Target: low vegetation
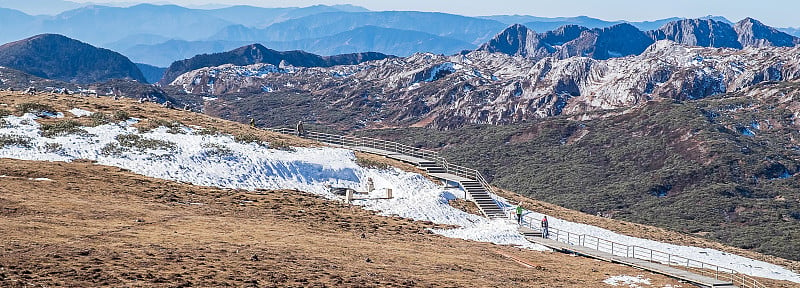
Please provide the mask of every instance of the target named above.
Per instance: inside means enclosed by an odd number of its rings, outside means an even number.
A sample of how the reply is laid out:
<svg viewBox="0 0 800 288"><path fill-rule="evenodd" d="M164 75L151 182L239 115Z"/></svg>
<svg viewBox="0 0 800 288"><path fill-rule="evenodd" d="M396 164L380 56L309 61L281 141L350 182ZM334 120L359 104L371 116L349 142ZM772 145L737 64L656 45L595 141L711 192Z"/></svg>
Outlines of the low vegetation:
<svg viewBox="0 0 800 288"><path fill-rule="evenodd" d="M800 260L800 242L792 240L800 238L800 186L793 175L800 173L800 142L800 135L788 103L779 105L776 99L757 99L746 96L731 95L689 102L653 102L624 114L586 121L577 121L562 117L519 125L503 126L475 125L449 131L414 128L386 129L366 131L361 135L396 140L413 146L440 150L442 154L460 164L480 169L496 186L534 198L591 214L658 226L706 237L731 245L794 260ZM792 93L800 91L796 84Z"/></svg>
<svg viewBox="0 0 800 288"><path fill-rule="evenodd" d="M74 120L62 120L52 123L48 123L42 124L40 130L41 130L40 134L44 137L53 137L60 136L75 135L84 136L90 134L84 129L80 127L84 126L78 121Z"/></svg>
<svg viewBox="0 0 800 288"><path fill-rule="evenodd" d="M16 135L12 135L0 134L0 147L5 147L16 146L25 148L29 148L33 147L32 143L32 139L28 137Z"/></svg>
<svg viewBox="0 0 800 288"><path fill-rule="evenodd" d="M47 114L56 114L57 110L51 106L47 104L43 104L36 102L27 102L25 103L21 103L16 106L16 111L21 115L26 113L30 113L35 114L39 116L44 116Z"/></svg>

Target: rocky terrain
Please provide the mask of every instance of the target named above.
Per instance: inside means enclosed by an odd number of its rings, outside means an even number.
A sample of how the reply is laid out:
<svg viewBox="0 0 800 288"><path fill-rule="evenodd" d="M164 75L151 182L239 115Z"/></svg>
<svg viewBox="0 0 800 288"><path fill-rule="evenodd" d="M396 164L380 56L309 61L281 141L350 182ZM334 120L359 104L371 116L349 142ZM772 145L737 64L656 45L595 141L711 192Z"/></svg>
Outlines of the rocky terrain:
<svg viewBox="0 0 800 288"><path fill-rule="evenodd" d="M288 51L282 52L269 49L259 44L252 44L235 49L231 51L219 53L198 55L189 59L174 62L164 73L161 84L169 84L180 75L193 70L205 67L211 67L225 64L242 65L248 65L262 63L270 64L276 66L280 65L282 66L289 65L301 67L326 67L338 65L351 65L373 60L379 60L393 57L384 54L371 52L336 55L332 56L321 56L301 51Z"/></svg>
<svg viewBox="0 0 800 288"><path fill-rule="evenodd" d="M462 55L449 56L419 54L406 58L387 59L354 65L308 68L262 64L243 66L226 65L199 69L182 75L170 84L187 94L174 96L203 106L209 113L243 120L252 115L267 127L282 124L282 119L269 119L260 112L288 106L294 111L284 116L296 122L297 118L349 128L390 126L428 126L440 128L455 128L469 123L509 124L562 115L573 115L594 111L634 107L654 99L691 100L735 91L768 81L788 81L798 78L800 71L798 60L799 48L770 47L738 49L689 47L670 41L659 41L647 48L641 55L600 60L583 57L560 59L549 57L535 62L525 58L478 51Z"/></svg>
<svg viewBox="0 0 800 288"><path fill-rule="evenodd" d="M496 52L538 60L547 57L555 57L562 59L578 56L587 57L600 60L639 54L656 41L667 40L691 46L712 47L722 47L738 49L745 47L792 47L800 43L800 39L768 26L752 18L746 18L732 25L727 23L708 18L684 19L669 21L656 30L642 31L630 24L623 23L604 28L591 29L575 25L565 25L549 32L537 33L522 25L514 24L477 49L481 51Z"/></svg>
<svg viewBox="0 0 800 288"><path fill-rule="evenodd" d="M134 63L121 54L105 49L95 47L85 43L56 34L45 34L5 44L0 47L0 66L20 70L32 75L44 78L82 84L106 81L112 79L129 79L146 83L144 76Z"/></svg>

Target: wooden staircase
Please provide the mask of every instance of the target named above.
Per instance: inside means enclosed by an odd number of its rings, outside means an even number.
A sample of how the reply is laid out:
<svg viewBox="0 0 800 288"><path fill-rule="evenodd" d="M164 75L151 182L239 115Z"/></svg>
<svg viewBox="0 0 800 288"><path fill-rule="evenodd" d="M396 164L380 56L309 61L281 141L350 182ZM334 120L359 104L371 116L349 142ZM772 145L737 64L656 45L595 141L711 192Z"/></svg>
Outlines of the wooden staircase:
<svg viewBox="0 0 800 288"><path fill-rule="evenodd" d="M493 219L505 218L507 217L503 210L499 208L497 204L480 182L473 180L466 181L462 181L459 183L464 189L472 200L488 218Z"/></svg>
<svg viewBox="0 0 800 288"><path fill-rule="evenodd" d="M428 174L441 179L444 179L456 182L464 189L468 196L468 198L474 202L485 216L491 219L507 218L503 210L502 210L490 195L486 188L479 181L453 175L448 175L447 170L436 162L432 161L420 161L415 165L429 173Z"/></svg>
<svg viewBox="0 0 800 288"><path fill-rule="evenodd" d="M296 130L285 128L274 128L269 130L280 133L289 134L358 151L379 155L412 164L425 171L431 176L440 179L457 183L465 190L468 199L474 202L485 216L491 219L503 218L507 217L503 210L490 194L492 188L479 171L474 169L452 164L436 152L385 140L353 136L337 135L309 131L299 136Z"/></svg>

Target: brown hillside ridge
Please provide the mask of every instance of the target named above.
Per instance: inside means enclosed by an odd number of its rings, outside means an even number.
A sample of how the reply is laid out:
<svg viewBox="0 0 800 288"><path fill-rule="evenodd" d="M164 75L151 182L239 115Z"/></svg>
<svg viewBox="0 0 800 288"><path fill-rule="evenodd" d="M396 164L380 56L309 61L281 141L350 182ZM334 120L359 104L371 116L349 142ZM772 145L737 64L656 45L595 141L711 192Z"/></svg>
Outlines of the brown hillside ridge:
<svg viewBox="0 0 800 288"><path fill-rule="evenodd" d="M261 191L251 192L195 186L144 177L121 169L84 162L64 163L0 159L0 199L0 287L322 287L609 287L603 280L616 275L642 275L658 287L684 285L673 279L627 267L559 253L530 251L513 247L447 238L430 233L426 229L440 226L393 217L386 217L351 206L295 191Z"/></svg>
<svg viewBox="0 0 800 288"><path fill-rule="evenodd" d="M167 109L156 103L147 102L143 103L127 98L114 99L110 97L84 97L76 95L59 95L48 93L39 93L35 95L22 95L12 92L0 91L0 108L15 112L16 105L27 103L39 103L51 106L60 112L64 113L65 118L53 119L40 119L40 123L49 123L72 119L78 120L87 124L92 121L87 117L76 117L67 111L73 108L78 108L93 112L103 112L110 117L118 111L124 111L132 117L142 119L136 127L151 128L155 124L159 124L164 121L171 122L178 122L183 125L207 128L215 128L218 132L233 135L245 135L252 134L264 141L269 142L278 141L291 146L298 147L319 146L319 143L260 129L253 128L246 124L221 119L198 113L176 109Z"/></svg>
<svg viewBox="0 0 800 288"><path fill-rule="evenodd" d="M752 251L729 246L710 240L661 228L592 215L568 209L552 204L531 199L512 192L494 187L495 191L501 196L509 200L513 203L524 202L523 207L529 210L549 215L572 222L581 223L603 228L623 234L672 244L710 248L786 267L794 271L800 271L800 262L785 259Z"/></svg>
<svg viewBox="0 0 800 288"><path fill-rule="evenodd" d="M281 287L338 286L439 286L496 287L510 280L527 287L606 287L602 280L615 275L642 275L653 280L653 287L662 287L674 280L621 266L558 254L530 251L504 246L445 238L427 233L425 229L435 225L396 218L389 218L294 191L258 191L254 193L195 186L148 178L119 169L86 163L49 163L0 159L0 181L0 276L0 287L21 287L27 284L43 286L185 286L204 287L227 286ZM74 119L89 125L91 117L76 118L67 110L77 108L112 115L120 110L140 119L143 129L158 123L179 121L184 125L201 127L235 135L251 134L266 142L280 141L288 146L317 146L322 144L192 112L165 108L153 103L139 103L135 100L43 94L28 96L0 92L0 108L15 112L16 104L29 103L48 104L66 115L65 119L39 119L43 123ZM595 225L630 235L674 243L714 248L797 269L798 263L734 248L658 228L593 216L524 198L509 192L500 192L503 197L527 203L527 208L572 221ZM356 152L356 157L368 165L384 164L419 173L420 169L380 156ZM795 287L794 283L758 279L770 287ZM48 178L55 181L33 181L32 178Z"/></svg>

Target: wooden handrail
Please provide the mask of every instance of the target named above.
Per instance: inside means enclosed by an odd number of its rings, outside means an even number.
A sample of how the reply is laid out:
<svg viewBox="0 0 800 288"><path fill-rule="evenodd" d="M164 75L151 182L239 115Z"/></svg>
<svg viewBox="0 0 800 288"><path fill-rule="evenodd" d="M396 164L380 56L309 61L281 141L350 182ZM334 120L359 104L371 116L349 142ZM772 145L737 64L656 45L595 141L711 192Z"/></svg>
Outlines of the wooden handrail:
<svg viewBox="0 0 800 288"><path fill-rule="evenodd" d="M282 127L280 128L265 128L268 130L275 132L294 135L324 143L352 147L359 147L357 146L372 148L399 153L435 162L444 169L447 173L462 177L479 182L484 189L488 192L490 196L495 195L495 190L478 170L450 163L445 157L440 156L438 152L411 146L400 143L379 139L366 137L332 134L309 131L305 131L304 135L299 135L298 130ZM487 214L482 207L477 206L485 216Z"/></svg>
<svg viewBox="0 0 800 288"><path fill-rule="evenodd" d="M734 270L716 265L640 246L625 244L585 234L578 234L554 228L549 228L549 238L554 240L572 245L576 245L609 253L613 255L622 256L666 264L673 267L678 267L693 272L708 273L717 279L729 280L743 288L767 288L754 278ZM414 147L400 143L373 138L306 131L302 136L295 129L285 128L267 128L267 130L285 134L290 134L324 143L352 147L363 146L402 154L433 161L442 167L447 173L477 181L488 191L490 195L494 195L494 189L478 170L450 163L435 151ZM541 230L537 227L533 227L531 222L527 221L528 227L534 229Z"/></svg>
<svg viewBox="0 0 800 288"><path fill-rule="evenodd" d="M743 288L766 288L766 286L749 276L732 269L701 261L640 246L626 244L609 240L586 234L578 234L567 231L549 227L548 239L552 239L564 243L588 248L618 256L622 256L660 263L673 267L681 268L691 272L697 272L718 279L729 280ZM524 221L524 218L522 224L527 224L528 228L541 231L541 229L532 225L532 221Z"/></svg>

